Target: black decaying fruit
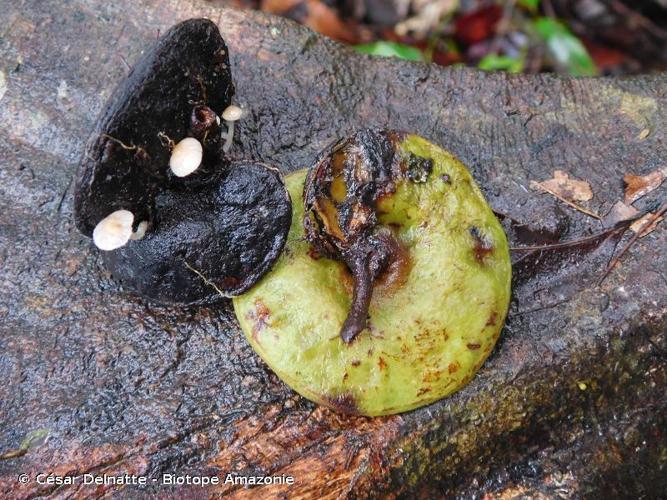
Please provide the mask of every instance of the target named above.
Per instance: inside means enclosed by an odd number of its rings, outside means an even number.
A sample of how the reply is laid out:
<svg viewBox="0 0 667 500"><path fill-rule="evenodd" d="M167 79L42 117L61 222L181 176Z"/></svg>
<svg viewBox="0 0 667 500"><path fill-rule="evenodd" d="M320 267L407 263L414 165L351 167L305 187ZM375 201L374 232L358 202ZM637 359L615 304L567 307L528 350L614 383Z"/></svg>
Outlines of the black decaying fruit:
<svg viewBox="0 0 667 500"><path fill-rule="evenodd" d="M117 279L125 286L153 300L187 303L199 296L204 303L218 298L220 294L234 295L247 291L269 268L281 253L291 220L291 205L281 179L276 171L258 164L233 162L220 180L196 191L166 191L156 197L156 208L160 218L157 232L149 232L142 239L110 252L103 252L103 258Z"/></svg>
<svg viewBox="0 0 667 500"><path fill-rule="evenodd" d="M174 26L148 51L114 93L97 123L82 158L75 187L75 216L77 228L88 237L100 221L115 211L128 210L134 215L134 230L144 221L147 228L144 238L130 241L123 247L101 253L113 276L127 288L153 300L165 303L206 303L245 291L267 271L278 257L287 237L291 218L291 202L277 169L254 163L230 163L223 150L225 124L218 118L231 103L234 92L227 48L215 24L205 19L192 19ZM202 143L203 154L199 168L186 177L176 177L169 166L172 149L188 136Z"/></svg>
<svg viewBox="0 0 667 500"><path fill-rule="evenodd" d="M193 111L196 106L206 106L219 115L231 102L234 91L226 46L215 24L208 20L194 19L175 25L134 66L130 74L115 91L99 119L89 140L79 168L75 194L76 227L84 234L90 236L96 224L115 210L123 209L131 211L135 217L135 225L144 220L153 222L154 217L154 198L158 189L183 182L172 178L168 165L171 152L169 141L178 142L190 134ZM215 142L217 134L210 133L210 140ZM206 141L203 148L210 151Z"/></svg>

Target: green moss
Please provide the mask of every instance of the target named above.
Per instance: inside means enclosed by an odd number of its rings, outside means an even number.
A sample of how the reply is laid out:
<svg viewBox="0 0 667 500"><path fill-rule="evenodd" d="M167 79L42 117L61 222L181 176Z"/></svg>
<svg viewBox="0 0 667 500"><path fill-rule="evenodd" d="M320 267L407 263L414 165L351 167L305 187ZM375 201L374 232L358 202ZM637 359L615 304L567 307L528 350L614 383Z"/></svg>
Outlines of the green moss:
<svg viewBox="0 0 667 500"><path fill-rule="evenodd" d="M493 348L503 324L509 303L511 272L508 246L504 232L466 168L447 152L416 136L408 136L398 149L407 160L410 154L433 160L433 169L424 182L401 181L394 194L386 197L378 205L380 222L389 226L407 253L405 272L393 283L379 283L375 288L369 314L369 328L349 345L341 341L339 332L348 312L351 299L351 278L344 264L317 256L304 239L302 190L306 171L295 172L285 180L293 202L293 221L285 251L271 272L249 292L234 299L234 307L242 328L252 346L275 372L290 386L308 399L344 411L370 415L397 413L428 404L460 389L471 379Z"/></svg>

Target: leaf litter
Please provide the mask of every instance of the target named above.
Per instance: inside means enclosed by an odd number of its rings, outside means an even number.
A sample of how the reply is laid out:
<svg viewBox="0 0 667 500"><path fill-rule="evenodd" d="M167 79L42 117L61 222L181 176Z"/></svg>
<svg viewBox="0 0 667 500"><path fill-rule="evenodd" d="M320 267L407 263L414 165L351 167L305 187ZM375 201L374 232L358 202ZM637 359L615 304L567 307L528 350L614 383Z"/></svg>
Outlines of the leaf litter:
<svg viewBox="0 0 667 500"><path fill-rule="evenodd" d="M626 174L623 179L625 186L624 201L617 201L603 218L579 203L590 201L593 197L593 191L588 181L574 178L564 171L555 170L553 178L543 181L531 181L531 187L548 193L576 210L600 221L605 229L599 233L565 242L538 246L515 247L510 250L516 252L529 252L515 263L525 265L531 254L549 252L558 252L575 249L605 240L612 236L620 238L629 228L634 234L620 252L613 257L597 283L598 287L618 264L621 258L637 240L653 232L667 213L667 202L654 212L642 212L635 208L632 204L661 186L667 177L667 166L642 176L630 174Z"/></svg>

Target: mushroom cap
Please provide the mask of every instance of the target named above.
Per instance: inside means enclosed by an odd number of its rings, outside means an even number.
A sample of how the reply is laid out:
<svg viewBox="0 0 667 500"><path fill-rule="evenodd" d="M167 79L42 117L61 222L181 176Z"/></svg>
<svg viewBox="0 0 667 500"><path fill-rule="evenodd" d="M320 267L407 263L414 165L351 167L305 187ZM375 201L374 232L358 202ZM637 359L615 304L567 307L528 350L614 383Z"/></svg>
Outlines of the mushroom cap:
<svg viewBox="0 0 667 500"><path fill-rule="evenodd" d="M112 213L100 221L95 227L93 231L93 241L98 248L105 251L109 251L117 249L125 245L129 240L133 232L132 227L134 220L134 215L130 211L121 209Z"/></svg>
<svg viewBox="0 0 667 500"><path fill-rule="evenodd" d="M243 110L239 107L235 105L230 105L223 111L222 118L226 121L231 122L235 122L241 118L243 114Z"/></svg>
<svg viewBox="0 0 667 500"><path fill-rule="evenodd" d="M193 173L201 165L203 154L203 148L201 143L196 139L191 137L187 137L174 146L169 163L171 169L175 176L180 177L184 177Z"/></svg>

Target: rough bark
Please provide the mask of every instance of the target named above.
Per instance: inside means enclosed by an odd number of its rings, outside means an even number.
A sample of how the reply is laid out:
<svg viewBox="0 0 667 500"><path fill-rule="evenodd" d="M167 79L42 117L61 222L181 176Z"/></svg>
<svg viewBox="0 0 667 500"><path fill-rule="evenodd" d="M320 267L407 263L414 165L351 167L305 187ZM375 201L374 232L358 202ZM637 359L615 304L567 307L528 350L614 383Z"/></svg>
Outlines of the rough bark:
<svg viewBox="0 0 667 500"><path fill-rule="evenodd" d="M9 497L47 494L81 497L112 492L123 498L159 489L154 482L145 489L18 484L18 473L139 473L158 478L163 472L183 474L269 473L294 475L295 485L246 489L227 485L159 490L176 494L258 496L380 496L384 492L425 495L520 494L581 497L608 494L651 497L665 490L666 367L667 231L662 226L639 242L600 287L594 285L614 249L613 238L517 266L513 308L497 348L474 380L461 392L428 408L388 418L345 417L317 407L294 394L265 367L242 338L229 305L183 309L156 307L124 293L109 279L89 241L76 232L72 218L72 179L87 135L111 91L159 31L184 18L205 15L217 21L230 49L238 102L249 107L233 149L235 156L276 164L285 172L308 165L326 144L360 126L386 127L418 133L456 153L471 169L495 210L504 214L514 245L575 238L601 229L598 222L529 187L530 181L547 179L556 168L590 181L595 195L590 207L602 214L622 197L622 177L625 172L646 173L662 165L667 155L667 77L660 75L621 80L578 80L548 76L513 76L364 57L282 19L219 9L204 2L75 0L65 3L4 2L0 32L0 358L0 492ZM20 451L26 435L44 428L49 436ZM666 196L663 188L639 203L645 209Z"/></svg>

